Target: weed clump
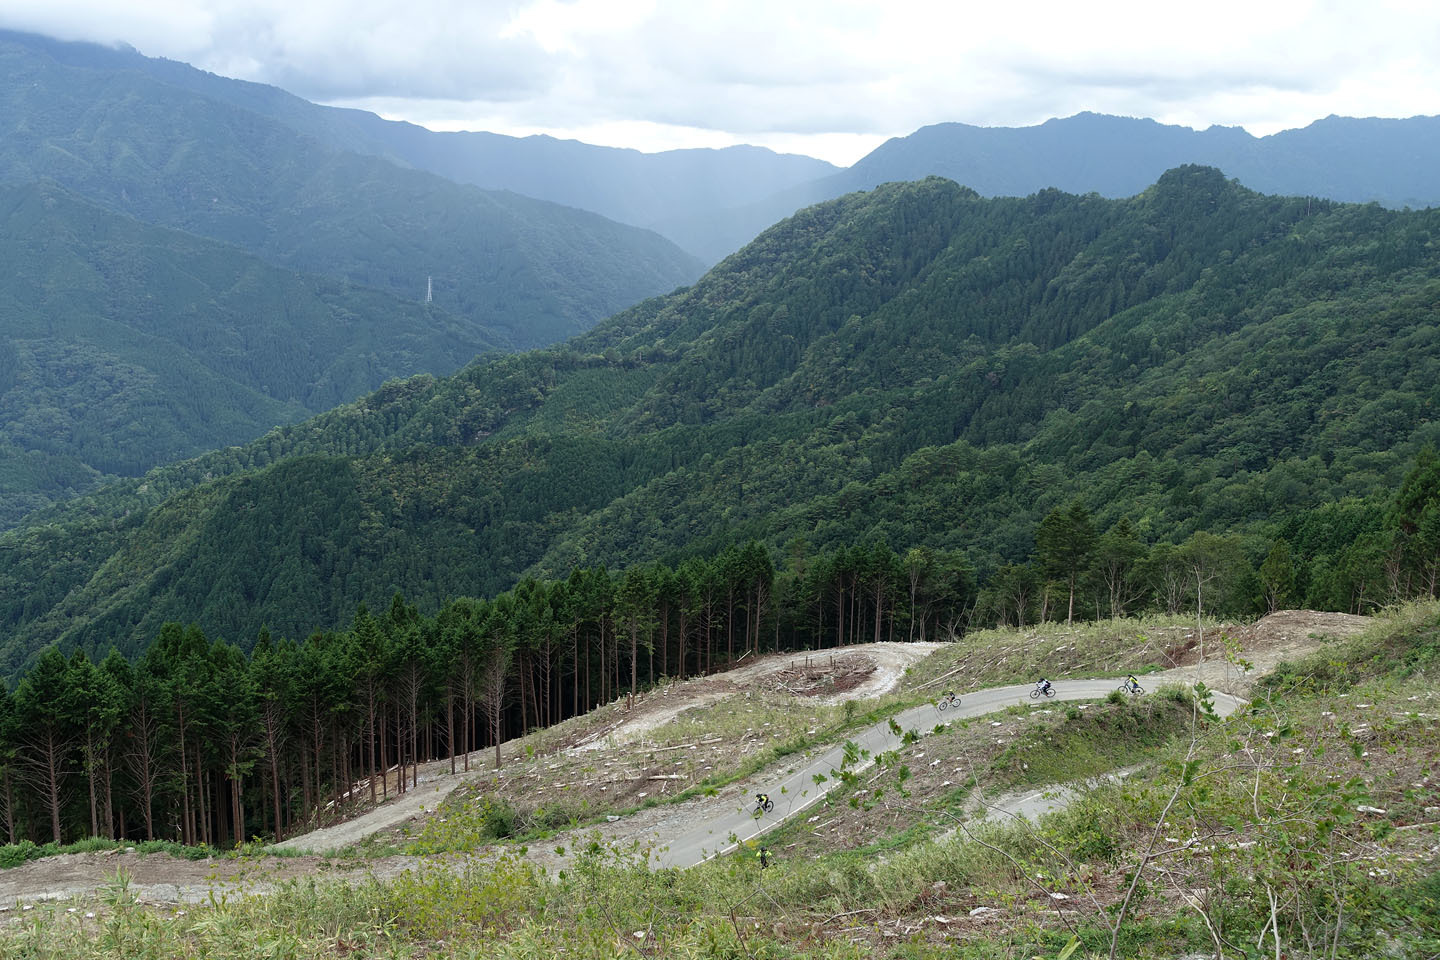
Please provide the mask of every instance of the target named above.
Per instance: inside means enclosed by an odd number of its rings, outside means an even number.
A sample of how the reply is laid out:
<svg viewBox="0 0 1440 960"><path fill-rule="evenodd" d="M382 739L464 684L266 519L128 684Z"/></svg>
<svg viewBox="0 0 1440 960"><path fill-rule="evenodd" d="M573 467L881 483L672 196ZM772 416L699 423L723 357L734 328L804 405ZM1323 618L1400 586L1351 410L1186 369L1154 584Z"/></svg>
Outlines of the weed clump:
<svg viewBox="0 0 1440 960"><path fill-rule="evenodd" d="M22 840L14 844L0 846L0 869L14 868L28 862L56 855L111 851L123 849L132 849L142 854L163 853L186 860L202 860L230 854L209 845L185 845L171 841L156 841L126 842L97 837L91 837L68 844L57 844L53 842L38 844L28 840Z"/></svg>

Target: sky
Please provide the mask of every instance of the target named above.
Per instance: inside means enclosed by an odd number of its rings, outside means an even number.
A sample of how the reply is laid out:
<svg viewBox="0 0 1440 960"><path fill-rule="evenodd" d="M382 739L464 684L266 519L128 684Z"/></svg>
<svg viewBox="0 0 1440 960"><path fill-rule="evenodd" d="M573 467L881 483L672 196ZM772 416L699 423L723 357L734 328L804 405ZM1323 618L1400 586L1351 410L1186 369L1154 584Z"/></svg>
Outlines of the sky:
<svg viewBox="0 0 1440 960"><path fill-rule="evenodd" d="M313 101L358 107L439 130L484 130L515 135L540 133L644 151L750 143L848 165L882 142L934 122L955 121L988 126L1026 126L1088 110L1195 127L1241 126L1259 137L1330 115L1400 117L1440 114L1440 4L1430 0L1213 0L1203 5L1124 0L1077 3L938 0L329 0L0 0L0 27L39 32L65 39L130 44L144 54L181 60L222 75L273 84Z"/></svg>

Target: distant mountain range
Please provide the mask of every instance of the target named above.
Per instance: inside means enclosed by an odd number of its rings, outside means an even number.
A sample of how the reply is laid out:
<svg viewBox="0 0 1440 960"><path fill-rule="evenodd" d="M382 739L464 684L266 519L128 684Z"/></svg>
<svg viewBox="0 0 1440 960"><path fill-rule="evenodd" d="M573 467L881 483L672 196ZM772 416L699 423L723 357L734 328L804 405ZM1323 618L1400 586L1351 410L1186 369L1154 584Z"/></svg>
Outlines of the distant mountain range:
<svg viewBox="0 0 1440 960"><path fill-rule="evenodd" d="M0 539L0 676L53 640L101 654L111 642L135 651L166 621L198 622L208 634L247 643L262 626L291 637L349 622L358 602L382 603L397 589L428 610L458 595L492 595L528 573L563 577L573 565L707 557L751 538L799 555L876 541L964 552L980 579L1031 554L1035 526L1047 511L1080 497L1102 530L1124 516L1147 542L1179 542L1196 530L1239 533L1259 556L1282 534L1311 569L1342 576L1341 552L1378 521L1418 449L1440 441L1440 213L1256 195L1209 168L1181 167L1127 200L1046 190L1025 198L984 198L943 178L886 186L814 206L771 228L689 288L641 303L559 348L488 357L448 378L416 377L248 444L165 467L44 512Z"/></svg>
<svg viewBox="0 0 1440 960"><path fill-rule="evenodd" d="M765 228L803 207L883 183L943 175L986 196L1024 196L1048 188L1113 197L1134 196L1169 169L1187 163L1214 166L1255 191L1416 208L1440 204L1440 118L1368 119L1329 117L1303 128L1258 138L1239 128L1213 127L1202 131L1145 120L1086 113L1018 129L943 122L888 141L849 168L748 146L716 150L680 150L649 154L539 136L518 138L483 132L445 133L380 118L368 112L316 105L273 87L223 78L174 61L145 57L132 50L59 42L31 35L0 34L76 68L137 73L163 84L264 116L331 148L378 157L464 183L565 204L659 232L706 263L713 263L744 245Z"/></svg>
<svg viewBox="0 0 1440 960"><path fill-rule="evenodd" d="M714 260L741 245L769 225L805 206L885 183L942 175L987 196L1025 196L1047 188L1112 197L1134 196L1167 170L1182 164L1213 165L1248 188L1267 193L1416 208L1440 205L1440 116L1398 120L1329 117L1303 128L1258 138L1239 128L1212 127L1203 131L1146 120L1084 113L1025 128L980 127L959 123L937 124L886 142L851 167L777 193L758 202L690 218L681 216L652 225L707 260Z"/></svg>

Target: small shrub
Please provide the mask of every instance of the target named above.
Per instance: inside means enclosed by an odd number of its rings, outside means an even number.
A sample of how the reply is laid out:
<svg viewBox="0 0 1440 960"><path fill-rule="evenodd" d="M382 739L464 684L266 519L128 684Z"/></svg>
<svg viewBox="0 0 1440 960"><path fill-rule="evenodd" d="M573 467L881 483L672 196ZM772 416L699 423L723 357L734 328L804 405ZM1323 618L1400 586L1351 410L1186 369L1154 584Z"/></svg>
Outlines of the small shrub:
<svg viewBox="0 0 1440 960"><path fill-rule="evenodd" d="M46 856L54 852L52 843L43 848L28 840L23 840L16 844L0 846L0 869L6 869L18 866L26 862Z"/></svg>
<svg viewBox="0 0 1440 960"><path fill-rule="evenodd" d="M1187 706L1193 703L1194 697L1193 692L1188 688L1179 684L1165 684L1156 691L1155 697L1160 700L1168 701Z"/></svg>

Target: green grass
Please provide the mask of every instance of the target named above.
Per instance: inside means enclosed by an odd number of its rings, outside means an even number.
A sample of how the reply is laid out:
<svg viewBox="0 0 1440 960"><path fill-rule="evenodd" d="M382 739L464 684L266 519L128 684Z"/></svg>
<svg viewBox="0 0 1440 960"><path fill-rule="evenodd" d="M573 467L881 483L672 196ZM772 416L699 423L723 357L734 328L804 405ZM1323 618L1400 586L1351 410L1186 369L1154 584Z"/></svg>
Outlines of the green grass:
<svg viewBox="0 0 1440 960"><path fill-rule="evenodd" d="M161 853L188 860L201 860L209 858L244 855L238 851L226 851L206 845L185 845L171 841L148 841L130 842L93 837L62 845L54 843L38 844L25 840L9 845L0 846L0 869L13 868L28 862L55 855L133 849L142 854Z"/></svg>
<svg viewBox="0 0 1440 960"><path fill-rule="evenodd" d="M1068 711L1059 725L1039 725L1028 728L991 763L991 770L1002 787L1040 786L1084 780L1147 760L1172 742L1175 736L1189 731L1193 714L1189 706L1167 699L1127 700L1116 703L1104 702L1089 710Z"/></svg>
<svg viewBox="0 0 1440 960"><path fill-rule="evenodd" d="M1261 689L1273 696L1293 692L1308 694L1320 691L1339 691L1376 678L1387 677L1397 680L1434 675L1440 664L1440 610L1435 603L1415 603L1387 611L1373 628L1355 637L1329 644L1320 650L1291 662L1281 664L1260 682Z"/></svg>
<svg viewBox="0 0 1440 960"><path fill-rule="evenodd" d="M946 685L968 689L1034 680L1041 675L1056 678L1141 675L1172 667L1166 653L1196 629L1195 617L1156 615L1139 618L1065 624L1049 623L1023 628L995 628L971 632L908 669L902 688L911 691L951 674ZM1207 636L1222 629L1219 622L1206 619L1202 623Z"/></svg>

